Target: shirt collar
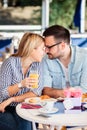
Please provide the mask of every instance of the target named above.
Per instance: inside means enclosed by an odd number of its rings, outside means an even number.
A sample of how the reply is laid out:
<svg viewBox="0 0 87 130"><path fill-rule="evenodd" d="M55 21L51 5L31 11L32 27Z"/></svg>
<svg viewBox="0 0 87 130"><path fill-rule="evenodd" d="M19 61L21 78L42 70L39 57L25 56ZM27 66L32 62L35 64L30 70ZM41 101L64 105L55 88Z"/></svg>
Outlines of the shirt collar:
<svg viewBox="0 0 87 130"><path fill-rule="evenodd" d="M71 50L71 63L73 63L75 58L74 59L76 50L75 46L70 45L72 46L70 46Z"/></svg>

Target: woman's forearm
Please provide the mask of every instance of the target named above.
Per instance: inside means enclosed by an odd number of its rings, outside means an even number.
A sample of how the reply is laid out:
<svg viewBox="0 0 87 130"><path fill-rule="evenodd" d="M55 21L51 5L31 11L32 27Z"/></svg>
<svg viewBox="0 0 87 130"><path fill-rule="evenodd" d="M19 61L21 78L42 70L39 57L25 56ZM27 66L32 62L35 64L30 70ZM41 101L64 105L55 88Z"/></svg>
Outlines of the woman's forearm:
<svg viewBox="0 0 87 130"><path fill-rule="evenodd" d="M14 97L15 100L13 101L18 102L22 102L27 98L34 97L38 96L32 92L28 92L26 93L25 94Z"/></svg>
<svg viewBox="0 0 87 130"><path fill-rule="evenodd" d="M18 88L18 84L16 84L8 87L8 92L10 96L12 96L21 90Z"/></svg>

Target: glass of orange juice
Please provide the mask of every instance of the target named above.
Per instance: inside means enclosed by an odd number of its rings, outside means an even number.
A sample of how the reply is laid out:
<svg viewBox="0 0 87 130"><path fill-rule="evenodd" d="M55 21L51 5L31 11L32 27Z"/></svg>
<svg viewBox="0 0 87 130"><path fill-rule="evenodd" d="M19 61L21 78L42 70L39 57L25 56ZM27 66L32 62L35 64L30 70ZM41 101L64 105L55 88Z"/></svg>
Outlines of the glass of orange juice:
<svg viewBox="0 0 87 130"><path fill-rule="evenodd" d="M31 70L30 73L29 77L32 79L35 79L37 81L33 83L32 88L38 88L38 79L39 75L37 70Z"/></svg>

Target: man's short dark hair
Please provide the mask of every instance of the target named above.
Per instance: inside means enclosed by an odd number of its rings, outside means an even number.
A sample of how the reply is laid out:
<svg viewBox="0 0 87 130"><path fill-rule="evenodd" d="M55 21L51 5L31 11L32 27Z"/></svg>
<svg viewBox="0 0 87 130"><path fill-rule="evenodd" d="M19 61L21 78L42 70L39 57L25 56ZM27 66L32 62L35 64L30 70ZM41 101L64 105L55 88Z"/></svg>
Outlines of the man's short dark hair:
<svg viewBox="0 0 87 130"><path fill-rule="evenodd" d="M63 26L58 25L54 25L49 27L43 32L43 36L47 37L50 36L54 36L55 39L59 41L63 41L67 43L68 44L70 44L70 34L69 30L63 27Z"/></svg>

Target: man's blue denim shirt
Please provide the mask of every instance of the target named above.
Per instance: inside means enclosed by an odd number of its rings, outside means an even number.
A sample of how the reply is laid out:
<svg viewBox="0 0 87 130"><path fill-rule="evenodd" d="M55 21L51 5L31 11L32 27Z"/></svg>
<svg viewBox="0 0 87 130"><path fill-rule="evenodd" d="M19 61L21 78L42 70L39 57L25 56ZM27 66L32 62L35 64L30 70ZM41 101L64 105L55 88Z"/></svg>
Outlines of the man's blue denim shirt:
<svg viewBox="0 0 87 130"><path fill-rule="evenodd" d="M71 46L71 60L68 66L69 80L71 88L72 87L79 87L81 88L83 92L87 92L87 49L85 48L81 48L77 46ZM42 86L47 87L51 87L61 89L65 88L66 86L65 74L64 73L61 65L59 60L58 59L54 59L52 60L48 59L47 55L43 58L42 62L43 68L43 77L44 85Z"/></svg>

